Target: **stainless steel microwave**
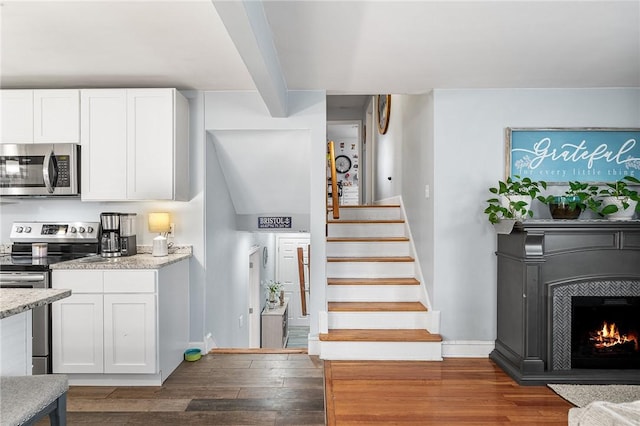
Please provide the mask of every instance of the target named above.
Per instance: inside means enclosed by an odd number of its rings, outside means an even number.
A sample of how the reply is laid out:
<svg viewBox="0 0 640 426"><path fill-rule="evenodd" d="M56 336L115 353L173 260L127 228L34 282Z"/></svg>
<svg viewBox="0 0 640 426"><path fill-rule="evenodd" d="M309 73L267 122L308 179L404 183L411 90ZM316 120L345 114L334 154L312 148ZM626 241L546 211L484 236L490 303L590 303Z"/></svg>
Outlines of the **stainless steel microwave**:
<svg viewBox="0 0 640 426"><path fill-rule="evenodd" d="M0 196L76 196L80 194L80 166L80 145L74 144L0 144Z"/></svg>

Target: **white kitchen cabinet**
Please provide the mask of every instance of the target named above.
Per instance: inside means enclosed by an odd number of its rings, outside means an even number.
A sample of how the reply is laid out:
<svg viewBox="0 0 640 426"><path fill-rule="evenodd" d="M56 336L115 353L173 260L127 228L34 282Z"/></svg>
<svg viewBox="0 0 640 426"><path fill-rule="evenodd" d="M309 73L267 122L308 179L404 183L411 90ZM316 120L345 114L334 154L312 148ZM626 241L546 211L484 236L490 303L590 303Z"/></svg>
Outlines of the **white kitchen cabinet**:
<svg viewBox="0 0 640 426"><path fill-rule="evenodd" d="M103 337L103 294L76 294L76 290L72 290L72 296L54 303L52 308L53 340L53 347L52 356L54 373L102 373L104 368L103 355L104 342Z"/></svg>
<svg viewBox="0 0 640 426"><path fill-rule="evenodd" d="M63 90L54 89L50 90L34 90L33 95L34 107L33 111L34 135L34 143L80 143L80 105L79 90L75 89Z"/></svg>
<svg viewBox="0 0 640 426"><path fill-rule="evenodd" d="M73 296L53 303L53 372L70 374L70 383L93 385L98 385L107 383L124 385L145 384L160 385L180 363L189 341L188 296L188 262L180 261L159 269L119 270L54 270L52 280L53 288L70 288Z"/></svg>
<svg viewBox="0 0 640 426"><path fill-rule="evenodd" d="M0 143L7 143L20 144L33 142L33 90L1 90L0 95L1 120L2 120Z"/></svg>
<svg viewBox="0 0 640 426"><path fill-rule="evenodd" d="M53 89L49 90L0 90L0 99L2 122L1 143L80 143L80 102L79 89Z"/></svg>
<svg viewBox="0 0 640 426"><path fill-rule="evenodd" d="M104 373L156 373L156 294L104 294Z"/></svg>
<svg viewBox="0 0 640 426"><path fill-rule="evenodd" d="M91 89L81 91L82 119L82 200L93 200L118 201L125 200L188 200L188 102L176 89Z"/></svg>

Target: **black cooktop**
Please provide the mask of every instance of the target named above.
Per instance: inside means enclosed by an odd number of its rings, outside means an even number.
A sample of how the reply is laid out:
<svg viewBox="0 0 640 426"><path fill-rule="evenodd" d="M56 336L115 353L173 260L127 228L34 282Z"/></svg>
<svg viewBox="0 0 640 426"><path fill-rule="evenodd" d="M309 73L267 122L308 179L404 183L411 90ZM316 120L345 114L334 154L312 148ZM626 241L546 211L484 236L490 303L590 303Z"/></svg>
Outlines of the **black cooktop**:
<svg viewBox="0 0 640 426"><path fill-rule="evenodd" d="M85 254L74 254L54 255L43 257L37 257L7 254L0 256L0 271L45 271L49 270L49 265L88 256Z"/></svg>
<svg viewBox="0 0 640 426"><path fill-rule="evenodd" d="M5 254L0 256L0 271L48 271L50 265L61 262L97 254L98 250L97 244L60 244L52 243L48 244L48 256L44 257L31 257L32 249L30 243L13 243L10 254Z"/></svg>

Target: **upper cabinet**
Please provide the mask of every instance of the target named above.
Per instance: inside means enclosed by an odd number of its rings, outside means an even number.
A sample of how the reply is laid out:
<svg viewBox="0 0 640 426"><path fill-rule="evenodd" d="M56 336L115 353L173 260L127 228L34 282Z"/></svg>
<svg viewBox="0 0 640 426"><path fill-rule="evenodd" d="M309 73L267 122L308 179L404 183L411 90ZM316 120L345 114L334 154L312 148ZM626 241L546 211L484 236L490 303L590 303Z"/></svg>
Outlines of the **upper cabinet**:
<svg viewBox="0 0 640 426"><path fill-rule="evenodd" d="M174 89L88 89L81 91L82 200L188 200L188 101Z"/></svg>
<svg viewBox="0 0 640 426"><path fill-rule="evenodd" d="M2 124L0 143L80 143L80 101L79 90L75 89L66 90L51 89L53 90L0 90L0 104Z"/></svg>

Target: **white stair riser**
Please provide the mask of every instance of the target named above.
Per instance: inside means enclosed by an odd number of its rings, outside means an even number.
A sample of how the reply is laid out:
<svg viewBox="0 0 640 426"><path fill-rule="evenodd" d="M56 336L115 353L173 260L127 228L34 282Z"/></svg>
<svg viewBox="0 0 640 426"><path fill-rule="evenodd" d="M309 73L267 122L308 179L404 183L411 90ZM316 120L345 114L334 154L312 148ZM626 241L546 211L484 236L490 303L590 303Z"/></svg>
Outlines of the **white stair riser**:
<svg viewBox="0 0 640 426"><path fill-rule="evenodd" d="M405 237L405 227L404 223L330 223L328 226L328 237Z"/></svg>
<svg viewBox="0 0 640 426"><path fill-rule="evenodd" d="M327 256L332 257L358 256L359 257L384 256L410 256L410 245L408 241L399 241L397 242L328 242L326 248Z"/></svg>
<svg viewBox="0 0 640 426"><path fill-rule="evenodd" d="M397 220L401 219L401 211L399 207L372 208L344 208L340 209L340 220ZM333 213L329 211L328 216L328 220L333 220Z"/></svg>
<svg viewBox="0 0 640 426"><path fill-rule="evenodd" d="M328 312L328 328L331 329L428 329L431 322L429 312L421 312Z"/></svg>
<svg viewBox="0 0 640 426"><path fill-rule="evenodd" d="M375 286L361 285L348 286L346 285L329 285L327 288L327 300L338 302L408 302L420 300L419 286L415 285L373 285Z"/></svg>
<svg viewBox="0 0 640 426"><path fill-rule="evenodd" d="M442 355L441 342L334 342L320 341L320 358L326 360L404 360L427 361L442 361Z"/></svg>
<svg viewBox="0 0 640 426"><path fill-rule="evenodd" d="M413 262L327 262L326 272L328 277L337 278L392 278L396 277L401 278L410 278L415 276L415 266Z"/></svg>

